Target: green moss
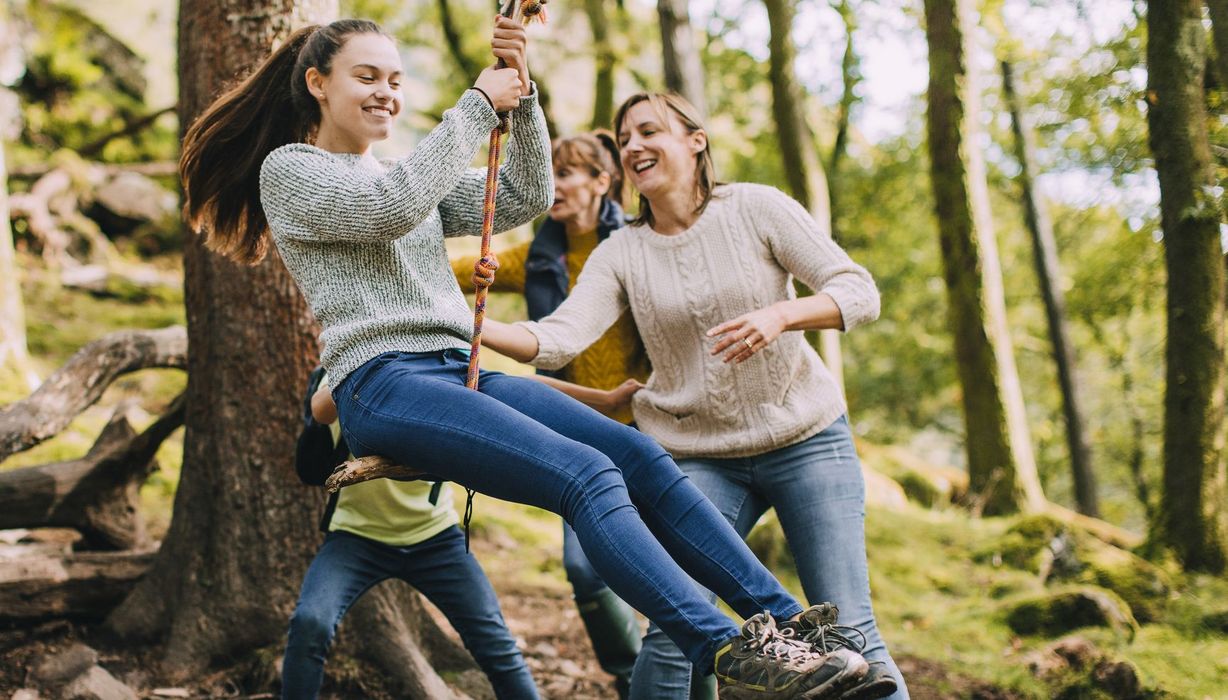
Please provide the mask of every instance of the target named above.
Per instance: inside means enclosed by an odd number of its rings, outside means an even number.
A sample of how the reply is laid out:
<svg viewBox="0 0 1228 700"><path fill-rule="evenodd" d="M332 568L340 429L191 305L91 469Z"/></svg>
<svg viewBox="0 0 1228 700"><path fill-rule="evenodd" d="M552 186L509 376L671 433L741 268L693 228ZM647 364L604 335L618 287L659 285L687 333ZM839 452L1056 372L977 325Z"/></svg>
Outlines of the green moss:
<svg viewBox="0 0 1228 700"><path fill-rule="evenodd" d="M1058 636L1082 627L1107 627L1132 638L1139 627L1128 604L1119 596L1109 590L1092 586L1080 587L1034 596L1009 604L1005 620L1012 631L1024 635Z"/></svg>

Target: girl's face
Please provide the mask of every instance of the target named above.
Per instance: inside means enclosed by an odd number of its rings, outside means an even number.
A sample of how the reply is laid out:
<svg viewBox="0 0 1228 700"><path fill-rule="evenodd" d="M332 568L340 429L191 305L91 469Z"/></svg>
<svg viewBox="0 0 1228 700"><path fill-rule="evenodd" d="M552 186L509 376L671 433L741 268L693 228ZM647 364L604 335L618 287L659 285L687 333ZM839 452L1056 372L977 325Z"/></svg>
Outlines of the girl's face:
<svg viewBox="0 0 1228 700"><path fill-rule="evenodd" d="M319 102L322 115L318 138L327 136L329 143L341 144L358 153L364 153L373 142L388 138L394 121L404 105L401 90L402 66L400 56L392 40L382 35L365 33L350 36L333 57L330 74L324 75L314 68L308 69L306 77L309 89Z"/></svg>
<svg viewBox="0 0 1228 700"><path fill-rule="evenodd" d="M554 175L554 202L549 211L549 216L554 220L565 223L583 220L595 219L599 210L602 196L610 189L610 175L604 172L594 176L588 166L558 163L555 168Z"/></svg>
<svg viewBox="0 0 1228 700"><path fill-rule="evenodd" d="M625 174L638 191L650 200L670 190L696 187L696 158L707 146L706 133L702 130L689 132L673 110L667 109L668 118L663 121L649 101L642 101L632 106L625 114L617 136L620 147L620 157Z"/></svg>

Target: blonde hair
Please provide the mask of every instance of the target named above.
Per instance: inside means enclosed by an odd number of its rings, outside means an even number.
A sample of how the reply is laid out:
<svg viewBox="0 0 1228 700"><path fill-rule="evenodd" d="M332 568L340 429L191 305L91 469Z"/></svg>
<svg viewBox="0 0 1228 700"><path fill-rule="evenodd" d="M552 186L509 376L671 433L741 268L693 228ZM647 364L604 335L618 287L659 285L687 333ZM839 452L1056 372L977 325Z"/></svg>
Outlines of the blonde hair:
<svg viewBox="0 0 1228 700"><path fill-rule="evenodd" d="M598 129L593 131L556 139L553 144L552 157L555 167L563 165L587 169L594 178L604 172L610 176L610 187L605 197L621 205L622 199L623 175L619 159L619 148L613 134L607 129Z"/></svg>
<svg viewBox="0 0 1228 700"><path fill-rule="evenodd" d="M672 124L669 115L674 114L689 134L705 130L697 109L685 98L675 93L641 92L626 99L617 110L614 120L615 133L621 133L623 123L629 110L640 102L647 102L665 126ZM694 213L699 214L703 212L711 200L716 186L720 183L716 180L714 163L709 146L706 142L704 149L696 155L696 193L700 201ZM644 195L639 194L639 213L629 222L634 225L654 225L654 220L650 203Z"/></svg>

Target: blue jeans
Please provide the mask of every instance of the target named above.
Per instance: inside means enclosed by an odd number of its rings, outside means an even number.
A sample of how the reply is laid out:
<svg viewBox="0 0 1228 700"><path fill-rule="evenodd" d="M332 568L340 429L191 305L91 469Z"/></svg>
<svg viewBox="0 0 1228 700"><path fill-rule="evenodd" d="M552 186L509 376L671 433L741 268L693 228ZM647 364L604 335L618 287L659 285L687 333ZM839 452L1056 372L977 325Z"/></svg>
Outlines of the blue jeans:
<svg viewBox="0 0 1228 700"><path fill-rule="evenodd" d="M534 681L504 621L494 591L476 559L465 550L464 537L459 528L452 527L433 537L415 545L396 547L343 531L330 532L306 573L297 605L292 617L283 664L282 697L288 700L316 698L322 682L324 661L340 620L353 603L371 587L391 577L406 581L439 608L459 634L463 642L490 681L499 699L538 698Z"/></svg>
<svg viewBox="0 0 1228 700"><path fill-rule="evenodd" d="M496 498L540 507L561 515L573 527L596 572L618 596L656 622L692 662L709 674L716 649L739 633L738 626L694 586L689 574L746 618L765 610L779 618L792 617L802 608L761 564L720 514L655 441L534 380L482 371L478 392L463 387L467 360L464 352L449 350L427 353L384 353L353 372L333 391L347 442L356 455L383 455Z"/></svg>
<svg viewBox="0 0 1228 700"><path fill-rule="evenodd" d="M679 466L713 502L741 537L746 537L765 511L774 507L793 556L805 594L811 603L831 601L840 609L840 624L854 626L866 636L865 658L886 662L899 686L891 700L908 699L906 686L882 639L872 611L864 533L865 505L864 480L847 420L843 416L820 433L797 444L753 457L734 459L679 459ZM660 630L650 626L633 672L631 698L686 700L690 671L686 659Z"/></svg>

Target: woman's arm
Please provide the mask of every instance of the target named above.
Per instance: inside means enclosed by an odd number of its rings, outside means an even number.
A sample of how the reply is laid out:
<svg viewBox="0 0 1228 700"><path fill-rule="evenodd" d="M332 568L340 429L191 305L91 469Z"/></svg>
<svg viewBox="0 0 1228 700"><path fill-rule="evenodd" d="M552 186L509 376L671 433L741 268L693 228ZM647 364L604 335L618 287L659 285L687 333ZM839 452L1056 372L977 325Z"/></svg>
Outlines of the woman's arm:
<svg viewBox="0 0 1228 700"><path fill-rule="evenodd" d="M322 383L313 394L310 400L312 416L315 421L321 424L327 425L331 424L338 419L337 407L332 398L331 391L326 383Z"/></svg>
<svg viewBox="0 0 1228 700"><path fill-rule="evenodd" d="M535 359L539 351L538 337L522 326L504 323L487 317L483 322L481 342L483 346L489 347L499 353L519 362L530 363Z"/></svg>
<svg viewBox="0 0 1228 700"><path fill-rule="evenodd" d="M503 292L524 293L526 280L525 265L531 244L530 240L522 244L501 250L497 254L499 266L492 285L487 285L491 292ZM472 280L479 257L477 254L450 258L450 262L455 276L463 292L471 292L474 287Z"/></svg>
<svg viewBox="0 0 1228 700"><path fill-rule="evenodd" d="M609 390L602 390L584 386L544 375L531 375L531 378L552 387L573 398L606 415L613 415L630 404L631 397L645 385L634 378L629 378L617 387Z"/></svg>

